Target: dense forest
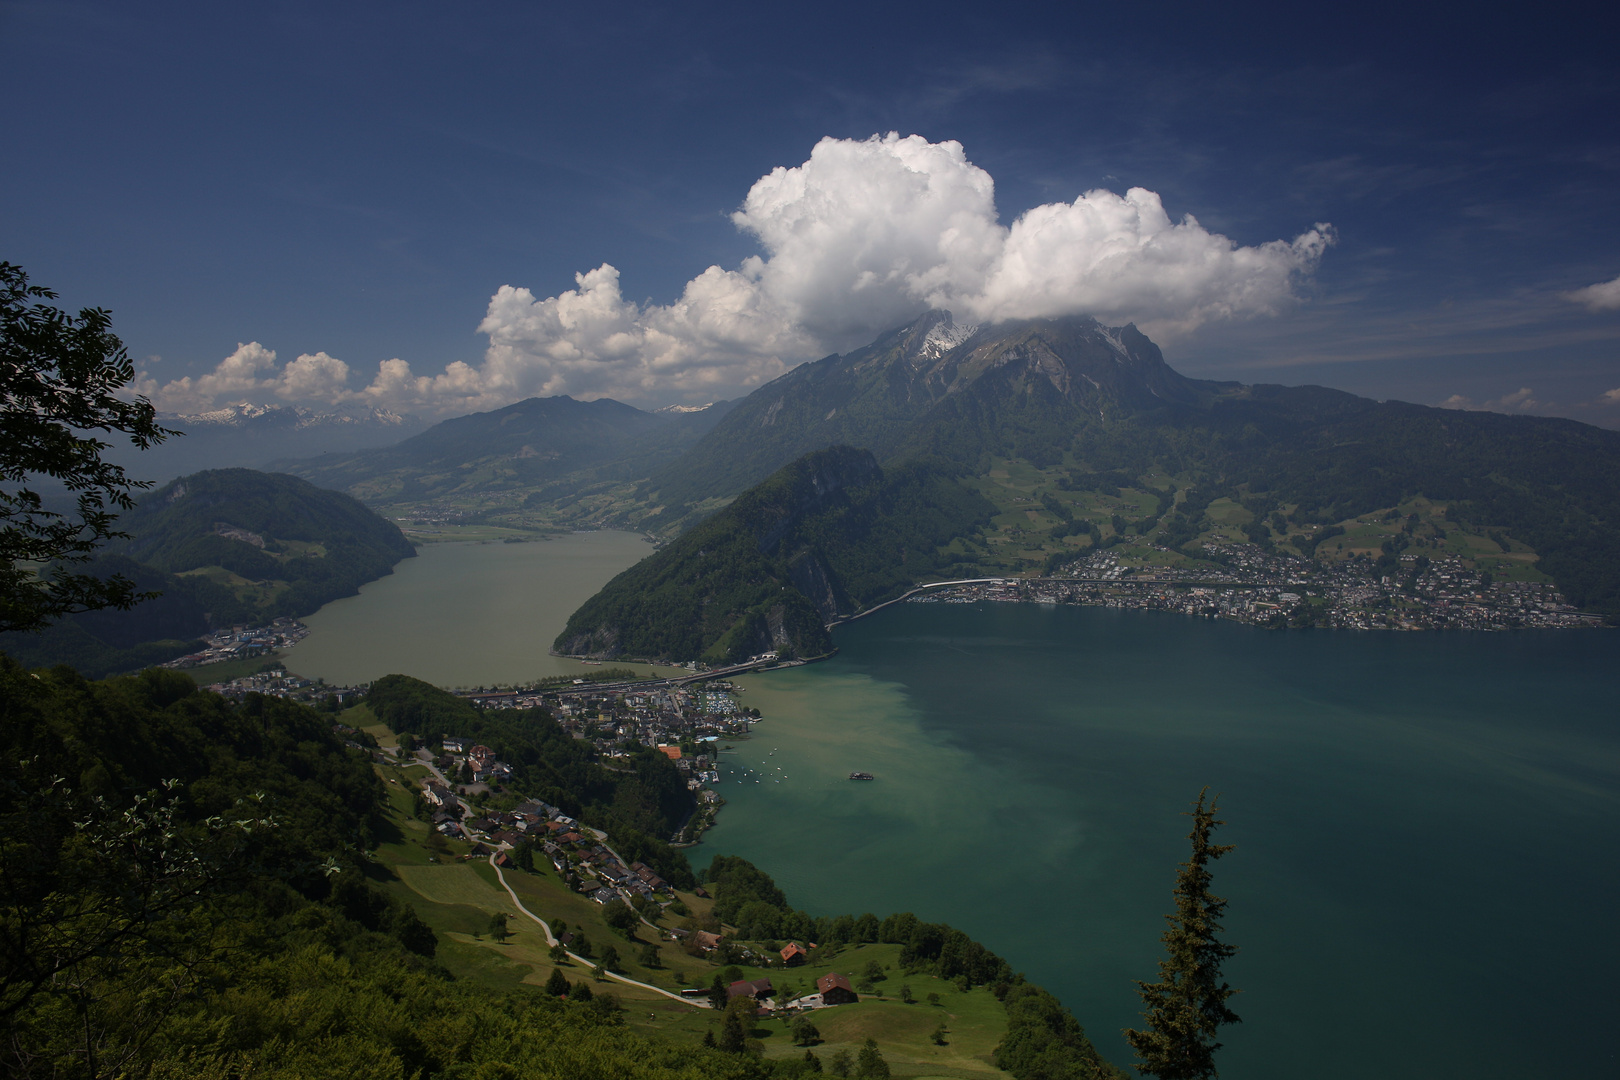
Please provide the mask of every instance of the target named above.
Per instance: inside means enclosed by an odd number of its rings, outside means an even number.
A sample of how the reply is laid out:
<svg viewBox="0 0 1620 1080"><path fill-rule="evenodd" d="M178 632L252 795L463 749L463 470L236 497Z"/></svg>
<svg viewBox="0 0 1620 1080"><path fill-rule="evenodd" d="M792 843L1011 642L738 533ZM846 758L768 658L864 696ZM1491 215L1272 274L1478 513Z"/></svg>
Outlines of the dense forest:
<svg viewBox="0 0 1620 1080"><path fill-rule="evenodd" d="M728 661L771 650L793 656L816 656L832 651L827 624L899 595L919 576L946 572L952 563L939 548L988 519L994 507L956 481L950 472L926 461L912 461L884 471L869 452L833 446L790 463L651 557L617 576L572 616L554 648L566 654Z"/></svg>
<svg viewBox="0 0 1620 1080"><path fill-rule="evenodd" d="M308 615L328 601L356 593L361 585L392 572L393 565L415 552L398 528L347 495L321 489L294 477L242 469L221 469L181 478L146 497L117 523L129 537L112 543L88 568L99 577L124 574L142 590L161 594L127 611L103 610L71 616L37 635L0 634L0 648L28 664L68 663L89 676L132 670L195 650L197 638L211 629L241 624L257 625L277 617Z"/></svg>

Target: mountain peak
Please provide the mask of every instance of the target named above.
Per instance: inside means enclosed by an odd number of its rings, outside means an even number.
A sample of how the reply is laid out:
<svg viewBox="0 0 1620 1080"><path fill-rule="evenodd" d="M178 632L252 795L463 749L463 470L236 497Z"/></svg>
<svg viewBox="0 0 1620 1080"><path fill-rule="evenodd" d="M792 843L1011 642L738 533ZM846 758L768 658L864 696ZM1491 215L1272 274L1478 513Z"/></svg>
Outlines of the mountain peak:
<svg viewBox="0 0 1620 1080"><path fill-rule="evenodd" d="M958 324L953 321L950 311L942 312L944 318L934 323L924 337L922 353L932 359L952 350L964 343L979 331L979 326L975 324Z"/></svg>

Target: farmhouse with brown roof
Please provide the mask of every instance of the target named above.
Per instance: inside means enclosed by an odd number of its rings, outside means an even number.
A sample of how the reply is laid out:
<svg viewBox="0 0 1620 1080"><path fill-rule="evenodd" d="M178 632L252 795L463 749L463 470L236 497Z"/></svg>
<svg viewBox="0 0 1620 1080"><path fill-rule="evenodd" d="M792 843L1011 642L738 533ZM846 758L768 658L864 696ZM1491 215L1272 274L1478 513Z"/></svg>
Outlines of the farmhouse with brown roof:
<svg viewBox="0 0 1620 1080"><path fill-rule="evenodd" d="M858 996L848 979L840 973L834 972L818 979L816 983L817 989L826 1005L834 1005L858 1002Z"/></svg>
<svg viewBox="0 0 1620 1080"><path fill-rule="evenodd" d="M730 984L727 988L728 1000L746 996L762 1002L770 998L774 992L769 976L753 980L741 980Z"/></svg>

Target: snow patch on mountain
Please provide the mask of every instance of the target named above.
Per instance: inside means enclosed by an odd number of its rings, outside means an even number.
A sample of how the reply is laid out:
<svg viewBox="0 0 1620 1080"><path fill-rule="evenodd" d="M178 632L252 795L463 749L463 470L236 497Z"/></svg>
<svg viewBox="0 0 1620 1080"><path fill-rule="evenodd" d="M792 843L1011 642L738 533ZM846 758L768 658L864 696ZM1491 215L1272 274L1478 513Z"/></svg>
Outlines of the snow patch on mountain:
<svg viewBox="0 0 1620 1080"><path fill-rule="evenodd" d="M285 426L295 429L340 426L371 426L402 427L416 424L415 418L377 407L352 408L329 412L319 412L298 406L260 405L245 400L228 404L221 408L193 414L177 413L160 413L160 420L196 427L240 427L253 424Z"/></svg>
<svg viewBox="0 0 1620 1080"><path fill-rule="evenodd" d="M935 324L928 332L924 341L924 349L935 355L941 355L960 345L978 331L979 327L975 324L958 324L948 318Z"/></svg>

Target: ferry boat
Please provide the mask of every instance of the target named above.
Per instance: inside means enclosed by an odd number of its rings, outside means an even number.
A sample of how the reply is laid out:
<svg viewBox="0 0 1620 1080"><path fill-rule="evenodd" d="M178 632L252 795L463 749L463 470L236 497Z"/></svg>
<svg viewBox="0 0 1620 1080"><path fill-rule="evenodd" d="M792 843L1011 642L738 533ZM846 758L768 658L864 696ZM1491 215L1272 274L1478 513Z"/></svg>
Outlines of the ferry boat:
<svg viewBox="0 0 1620 1080"><path fill-rule="evenodd" d="M875 779L874 775L866 772L856 771L849 774L849 780L861 780L870 781Z"/></svg>

